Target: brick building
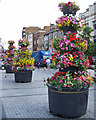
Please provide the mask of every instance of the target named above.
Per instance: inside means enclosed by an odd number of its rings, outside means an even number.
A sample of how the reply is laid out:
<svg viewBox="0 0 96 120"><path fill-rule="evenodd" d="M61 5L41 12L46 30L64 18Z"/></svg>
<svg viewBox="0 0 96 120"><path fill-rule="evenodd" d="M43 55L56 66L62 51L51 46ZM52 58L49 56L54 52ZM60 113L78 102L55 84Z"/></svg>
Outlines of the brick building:
<svg viewBox="0 0 96 120"><path fill-rule="evenodd" d="M50 27L49 29L49 26L44 26L44 28L42 29L38 27L31 26L29 27L23 27L22 34L22 38L27 38L30 42L30 44L29 49L32 51L38 50L37 49L38 44L37 46L37 41L39 37L40 36L44 34L44 33L49 31Z"/></svg>

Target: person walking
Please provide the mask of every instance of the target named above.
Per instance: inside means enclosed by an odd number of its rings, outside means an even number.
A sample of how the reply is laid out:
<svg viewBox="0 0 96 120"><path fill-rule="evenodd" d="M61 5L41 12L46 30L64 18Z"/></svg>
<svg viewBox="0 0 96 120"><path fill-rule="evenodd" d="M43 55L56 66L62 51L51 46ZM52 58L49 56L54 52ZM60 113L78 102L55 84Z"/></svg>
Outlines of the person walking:
<svg viewBox="0 0 96 120"><path fill-rule="evenodd" d="M44 72L46 68L46 60L44 58L43 60Z"/></svg>
<svg viewBox="0 0 96 120"><path fill-rule="evenodd" d="M38 59L37 60L36 64L38 69L39 69L40 65L40 63Z"/></svg>
<svg viewBox="0 0 96 120"><path fill-rule="evenodd" d="M47 65L47 69L50 69L50 60L48 56L46 61Z"/></svg>

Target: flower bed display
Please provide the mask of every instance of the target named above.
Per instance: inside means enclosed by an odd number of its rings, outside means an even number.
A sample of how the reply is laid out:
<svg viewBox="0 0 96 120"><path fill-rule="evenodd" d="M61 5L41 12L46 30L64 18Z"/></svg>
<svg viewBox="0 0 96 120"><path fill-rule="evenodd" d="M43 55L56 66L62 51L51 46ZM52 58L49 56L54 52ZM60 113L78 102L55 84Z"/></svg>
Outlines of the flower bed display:
<svg viewBox="0 0 96 120"><path fill-rule="evenodd" d="M8 50L5 52L6 56L5 63L6 69L6 73L13 73L14 71L13 72L12 68L14 57L15 50L14 52L15 46L13 45L15 42L11 40L7 42L9 43Z"/></svg>
<svg viewBox="0 0 96 120"><path fill-rule="evenodd" d="M23 82L21 83L26 82L31 82L32 78L32 70L34 70L34 58L31 57L32 53L30 50L28 50L29 41L26 39L22 39L24 40L19 40L19 43L18 43L20 47L19 47L17 56L16 57L13 64L14 64L12 67L12 68L15 72L15 82Z"/></svg>
<svg viewBox="0 0 96 120"><path fill-rule="evenodd" d="M79 117L85 114L87 109L88 95L88 93L89 87L93 85L93 80L91 76L90 78L87 72L87 69L89 65L89 61L85 55L84 53L87 49L87 40L84 39L75 33L72 33L71 30L68 30L62 37L58 38L54 38L54 39L51 44L54 48L54 54L52 58L55 67L59 69L59 71L54 73L54 75L46 80L44 79L48 87L49 105L50 112L55 115L64 117L68 118L72 118ZM60 31L62 28L63 32L65 28L65 22L69 27L71 22L69 22L70 15L66 15L66 19L65 20L65 16L61 17L60 19L56 21L57 25L57 27ZM76 20L75 16L74 18L74 22ZM80 26L78 26L79 21L77 23L78 28ZM68 3L67 3L68 5L70 4ZM77 26L76 29L78 29ZM65 21L67 20L68 22Z"/></svg>

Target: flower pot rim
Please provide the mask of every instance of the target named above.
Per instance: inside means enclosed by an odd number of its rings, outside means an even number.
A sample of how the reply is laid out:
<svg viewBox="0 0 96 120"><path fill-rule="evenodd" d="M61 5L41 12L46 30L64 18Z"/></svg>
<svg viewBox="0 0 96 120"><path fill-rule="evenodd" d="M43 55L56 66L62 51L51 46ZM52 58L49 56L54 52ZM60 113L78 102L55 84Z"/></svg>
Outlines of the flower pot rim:
<svg viewBox="0 0 96 120"><path fill-rule="evenodd" d="M64 88L62 90L58 90L56 87L49 84L46 85L49 87L49 91L60 93L82 93L88 91L89 87L87 88L76 89Z"/></svg>

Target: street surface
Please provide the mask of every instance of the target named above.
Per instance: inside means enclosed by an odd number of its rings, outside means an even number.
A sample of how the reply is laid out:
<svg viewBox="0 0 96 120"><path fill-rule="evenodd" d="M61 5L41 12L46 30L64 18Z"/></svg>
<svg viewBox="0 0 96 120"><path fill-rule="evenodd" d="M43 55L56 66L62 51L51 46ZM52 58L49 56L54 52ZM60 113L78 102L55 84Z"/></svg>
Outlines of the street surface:
<svg viewBox="0 0 96 120"><path fill-rule="evenodd" d="M5 70L0 70L0 107L2 102L2 118L59 118L55 116L54 116L49 112L48 99L48 95L47 86L44 86L43 78L46 78L52 75L56 70L53 69L47 70L44 71L43 68L38 69L40 70L36 69L35 70L34 72L33 70L32 81L31 83L15 83L14 74L15 73L8 74L8 73L6 74ZM96 104L94 104L94 100L96 96L94 93L96 94L96 87L94 86L89 89L89 95L88 104L87 113L83 116L80 118L94 118L94 106L96 106Z"/></svg>

